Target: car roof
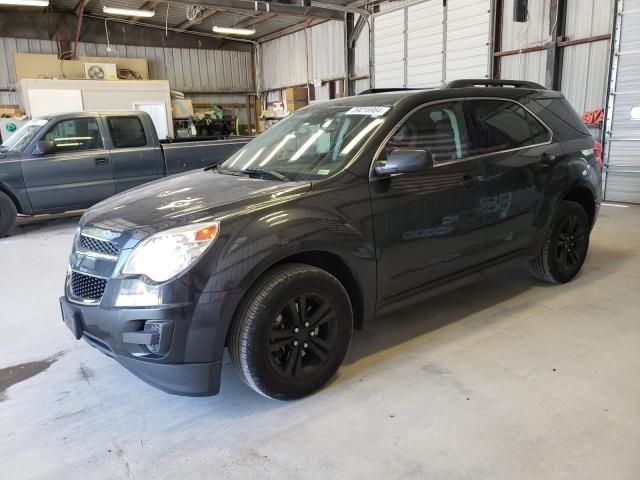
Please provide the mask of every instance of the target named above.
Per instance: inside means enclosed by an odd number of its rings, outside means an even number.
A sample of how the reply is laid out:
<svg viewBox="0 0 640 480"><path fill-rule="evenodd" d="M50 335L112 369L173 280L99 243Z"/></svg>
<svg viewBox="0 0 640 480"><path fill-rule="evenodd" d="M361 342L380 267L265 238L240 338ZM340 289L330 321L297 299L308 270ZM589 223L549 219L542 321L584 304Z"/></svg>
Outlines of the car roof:
<svg viewBox="0 0 640 480"><path fill-rule="evenodd" d="M517 100L526 96L545 97L560 97L561 93L550 90L528 87L499 86L450 88L446 86L442 88L417 90L411 89L385 90L378 93L367 93L319 103L326 105L359 107L372 106L397 106L403 102L418 103L425 103L431 101L471 97L494 97Z"/></svg>

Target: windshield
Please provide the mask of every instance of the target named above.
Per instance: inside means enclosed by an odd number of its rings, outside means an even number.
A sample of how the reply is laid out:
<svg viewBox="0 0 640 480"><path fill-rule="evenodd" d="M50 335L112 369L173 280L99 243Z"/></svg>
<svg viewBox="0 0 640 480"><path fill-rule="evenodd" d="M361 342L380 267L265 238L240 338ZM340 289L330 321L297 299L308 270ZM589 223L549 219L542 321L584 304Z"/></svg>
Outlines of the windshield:
<svg viewBox="0 0 640 480"><path fill-rule="evenodd" d="M29 121L20 128L5 142L1 146L3 151L14 151L21 152L31 141L35 136L48 121L44 119L35 119Z"/></svg>
<svg viewBox="0 0 640 480"><path fill-rule="evenodd" d="M347 165L360 148L370 136L382 123L390 107L359 107L318 105L293 114L280 121L248 144L222 164L222 171L240 171L249 172L257 170L271 171L293 181L306 180L315 180L325 178L340 170Z"/></svg>

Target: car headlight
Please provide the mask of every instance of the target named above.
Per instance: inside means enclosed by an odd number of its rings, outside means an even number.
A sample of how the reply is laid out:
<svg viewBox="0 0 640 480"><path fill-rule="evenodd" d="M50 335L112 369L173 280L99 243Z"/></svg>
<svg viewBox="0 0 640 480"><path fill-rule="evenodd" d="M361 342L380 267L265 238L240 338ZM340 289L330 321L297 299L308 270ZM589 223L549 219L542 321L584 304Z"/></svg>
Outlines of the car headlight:
<svg viewBox="0 0 640 480"><path fill-rule="evenodd" d="M217 236L219 229L219 222L204 222L168 230L152 235L136 246L128 258L121 271L122 274L145 275L154 282L164 282L177 276L191 266L206 250L213 242Z"/></svg>

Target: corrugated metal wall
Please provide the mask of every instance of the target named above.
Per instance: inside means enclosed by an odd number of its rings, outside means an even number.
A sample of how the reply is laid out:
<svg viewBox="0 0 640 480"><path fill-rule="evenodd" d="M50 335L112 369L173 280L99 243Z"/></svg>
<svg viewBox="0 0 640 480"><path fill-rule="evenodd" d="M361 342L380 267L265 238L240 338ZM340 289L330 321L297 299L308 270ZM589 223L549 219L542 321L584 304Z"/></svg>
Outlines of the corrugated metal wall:
<svg viewBox="0 0 640 480"><path fill-rule="evenodd" d="M600 41L581 45L563 47L562 92L579 113L593 110L604 106L608 73L608 61L610 46L609 41ZM504 0L502 24L502 40L501 51L515 50L544 45L549 41L549 22L550 0L529 1L529 18L526 23L513 22L513 0ZM615 0L567 0L565 36L568 40L582 39L611 32L613 4ZM501 57L500 64L501 77L507 79L525 79L545 84L546 50Z"/></svg>
<svg viewBox="0 0 640 480"><path fill-rule="evenodd" d="M611 120L607 127L605 139L605 199L617 201L640 203L640 0L624 0L620 19L620 41L615 50L617 62L613 71L612 95L610 97L607 115Z"/></svg>
<svg viewBox="0 0 640 480"><path fill-rule="evenodd" d="M317 79L324 80L330 80L344 77L345 71L344 42L344 24L340 21L329 21L309 28L305 31L299 31L261 44L260 48L261 70L261 89L266 90L298 85L307 83Z"/></svg>
<svg viewBox="0 0 640 480"><path fill-rule="evenodd" d="M407 12L407 78L406 83L407 87L424 87L439 86L444 79L443 74L443 58L444 10L441 3L436 1L430 1L408 7Z"/></svg>
<svg viewBox="0 0 640 480"><path fill-rule="evenodd" d="M438 0L428 0L405 5L396 9L385 10L374 16L374 56L375 86L379 88L404 86L409 87L434 87L458 78L486 78L489 73L491 17L491 0L448 0L445 4Z"/></svg>
<svg viewBox="0 0 640 480"><path fill-rule="evenodd" d="M514 0L503 0L503 14L501 26L502 30L501 51L518 50L545 44L549 38L549 0L541 0L528 3L529 15L528 21L524 23L513 22L513 14ZM531 80L541 84L545 83L546 51L537 51L502 57L500 61L500 67L501 79Z"/></svg>
<svg viewBox="0 0 640 480"><path fill-rule="evenodd" d="M448 0L446 10L446 81L464 78L488 78L489 71L491 15L491 0Z"/></svg>
<svg viewBox="0 0 640 480"><path fill-rule="evenodd" d="M172 89L187 91L201 92L246 91L250 93L253 89L252 57L251 52L150 47L111 45L113 52L106 52L106 45L101 44L79 43L77 52L81 56L111 56L145 58L148 60L150 79L168 79ZM55 53L55 43L51 41L19 39L0 37L0 88L11 88L15 86L15 71L13 61L13 53ZM13 93L4 92L4 96L0 98L0 103L13 103L5 101L15 97Z"/></svg>
<svg viewBox="0 0 640 480"><path fill-rule="evenodd" d="M365 26L356 40L355 45L354 72L355 76L369 75L369 66L370 58L369 60L370 45L369 26L366 22Z"/></svg>
<svg viewBox="0 0 640 480"><path fill-rule="evenodd" d="M600 41L581 45L569 46L563 49L562 91L565 96L578 112L588 112L605 106L606 86L608 77L610 46L610 41ZM614 5L614 0L568 0L565 30L565 36L569 39L578 39L611 33L613 21L612 17Z"/></svg>

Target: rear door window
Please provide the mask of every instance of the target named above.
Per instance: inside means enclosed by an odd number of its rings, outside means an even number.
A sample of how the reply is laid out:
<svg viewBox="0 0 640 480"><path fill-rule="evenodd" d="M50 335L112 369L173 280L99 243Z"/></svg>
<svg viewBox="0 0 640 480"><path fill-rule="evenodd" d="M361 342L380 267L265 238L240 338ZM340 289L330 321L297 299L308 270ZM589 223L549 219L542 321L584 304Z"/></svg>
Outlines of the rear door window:
<svg viewBox="0 0 640 480"><path fill-rule="evenodd" d="M472 131L474 140L471 151L472 155L486 154L544 143L550 140L550 134L545 126L519 104L501 100L471 100Z"/></svg>
<svg viewBox="0 0 640 480"><path fill-rule="evenodd" d="M97 121L92 117L63 120L57 123L45 134L44 139L53 141L56 145L58 153L103 149L103 145L102 138Z"/></svg>
<svg viewBox="0 0 640 480"><path fill-rule="evenodd" d="M385 146L384 154L388 154L395 149L402 148L424 149L431 153L435 164L461 159L468 155L468 142L461 105L457 101L426 106L413 114L395 133Z"/></svg>
<svg viewBox="0 0 640 480"><path fill-rule="evenodd" d="M107 120L114 147L115 148L129 148L147 146L147 141L144 128L139 118L132 116L108 116Z"/></svg>

